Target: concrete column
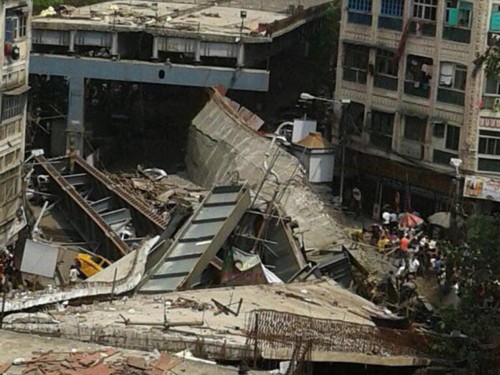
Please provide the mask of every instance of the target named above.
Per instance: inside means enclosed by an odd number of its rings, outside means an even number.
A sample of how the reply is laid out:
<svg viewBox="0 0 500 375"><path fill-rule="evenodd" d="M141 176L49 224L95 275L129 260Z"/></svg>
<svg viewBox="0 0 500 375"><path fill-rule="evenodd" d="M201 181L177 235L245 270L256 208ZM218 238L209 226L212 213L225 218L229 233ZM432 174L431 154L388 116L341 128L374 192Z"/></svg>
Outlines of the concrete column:
<svg viewBox="0 0 500 375"><path fill-rule="evenodd" d="M194 58L195 62L201 62L201 40L196 40L195 47L195 56Z"/></svg>
<svg viewBox="0 0 500 375"><path fill-rule="evenodd" d="M159 35L158 37L157 35L153 37L152 54L152 55L151 59L154 61L158 61L159 59L158 44L159 46Z"/></svg>
<svg viewBox="0 0 500 375"><path fill-rule="evenodd" d="M244 67L245 65L245 52L244 47L245 49L245 45L242 40L238 45L237 63L237 67Z"/></svg>
<svg viewBox="0 0 500 375"><path fill-rule="evenodd" d="M68 52L71 54L75 53L75 44L76 30L70 30L69 47Z"/></svg>
<svg viewBox="0 0 500 375"><path fill-rule="evenodd" d="M111 53L112 57L114 57L118 56L118 34L117 32L113 32L112 35L112 40Z"/></svg>
<svg viewBox="0 0 500 375"><path fill-rule="evenodd" d="M68 148L70 144L70 139L73 139L74 148L82 153L84 144L83 139L85 127L84 126L84 111L85 89L85 78L76 74L69 77L69 92L68 103L66 147Z"/></svg>

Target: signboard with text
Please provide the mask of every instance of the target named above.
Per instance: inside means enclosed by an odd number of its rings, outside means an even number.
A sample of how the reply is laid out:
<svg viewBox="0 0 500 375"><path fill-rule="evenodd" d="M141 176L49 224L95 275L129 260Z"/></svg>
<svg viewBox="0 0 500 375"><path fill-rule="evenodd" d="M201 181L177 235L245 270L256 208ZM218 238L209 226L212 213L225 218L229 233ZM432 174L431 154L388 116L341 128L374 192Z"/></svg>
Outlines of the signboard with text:
<svg viewBox="0 0 500 375"><path fill-rule="evenodd" d="M483 177L473 176L466 176L464 186L464 197L468 197L473 198L490 200L500 202L500 180L495 180Z"/></svg>

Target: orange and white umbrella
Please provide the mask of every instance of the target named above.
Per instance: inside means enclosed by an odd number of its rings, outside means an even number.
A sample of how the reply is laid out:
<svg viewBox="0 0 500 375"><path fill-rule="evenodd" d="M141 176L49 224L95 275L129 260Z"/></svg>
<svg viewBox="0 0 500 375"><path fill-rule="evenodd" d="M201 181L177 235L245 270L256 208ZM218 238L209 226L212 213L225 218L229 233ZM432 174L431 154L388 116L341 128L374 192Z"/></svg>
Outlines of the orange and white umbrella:
<svg viewBox="0 0 500 375"><path fill-rule="evenodd" d="M401 227L408 228L412 228L421 225L424 221L423 219L418 216L409 213L405 213L401 219L399 223Z"/></svg>

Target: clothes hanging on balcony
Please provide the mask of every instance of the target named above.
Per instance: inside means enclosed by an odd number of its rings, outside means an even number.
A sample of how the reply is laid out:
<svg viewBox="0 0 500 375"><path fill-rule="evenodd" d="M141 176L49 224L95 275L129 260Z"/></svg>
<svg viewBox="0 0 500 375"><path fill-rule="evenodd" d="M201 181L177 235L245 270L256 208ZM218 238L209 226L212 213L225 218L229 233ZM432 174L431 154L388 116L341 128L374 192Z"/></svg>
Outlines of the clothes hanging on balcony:
<svg viewBox="0 0 500 375"><path fill-rule="evenodd" d="M439 83L440 85L451 86L453 82L453 64L449 63L442 63L441 66L440 72Z"/></svg>
<svg viewBox="0 0 500 375"><path fill-rule="evenodd" d="M425 91L428 87L428 83L432 76L432 65L429 65L425 63L421 65L420 78L420 88L424 89Z"/></svg>

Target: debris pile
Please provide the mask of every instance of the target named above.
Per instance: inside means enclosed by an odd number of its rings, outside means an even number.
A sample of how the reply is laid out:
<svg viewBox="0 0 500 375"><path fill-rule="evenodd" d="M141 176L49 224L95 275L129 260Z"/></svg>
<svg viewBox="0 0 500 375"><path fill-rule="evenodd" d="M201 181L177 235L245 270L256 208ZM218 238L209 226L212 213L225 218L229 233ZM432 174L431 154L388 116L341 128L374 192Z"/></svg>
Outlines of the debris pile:
<svg viewBox="0 0 500 375"><path fill-rule="evenodd" d="M117 358L111 358L119 352L114 348L86 352L82 351L59 352L49 351L45 353L40 353L31 359L17 358L11 364L0 365L0 373L17 374L48 374L71 375L111 375L115 374L128 375L162 375L179 365L182 361L180 358L174 357L166 353L159 354L154 358L143 356L129 356Z"/></svg>
<svg viewBox="0 0 500 375"><path fill-rule="evenodd" d="M124 173L110 174L109 177L129 191L136 193L146 200L157 213L164 216L177 204L190 205L197 205L203 198L208 191L177 175L168 175L163 170L155 168L147 169L143 169L139 166L135 173Z"/></svg>

